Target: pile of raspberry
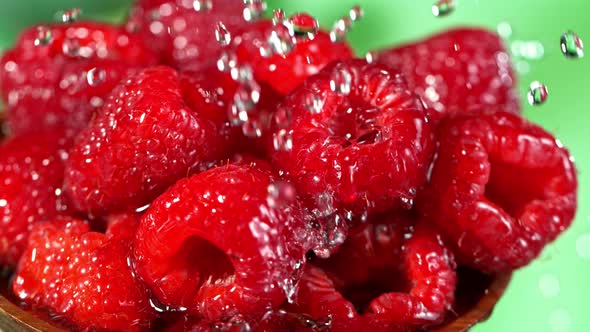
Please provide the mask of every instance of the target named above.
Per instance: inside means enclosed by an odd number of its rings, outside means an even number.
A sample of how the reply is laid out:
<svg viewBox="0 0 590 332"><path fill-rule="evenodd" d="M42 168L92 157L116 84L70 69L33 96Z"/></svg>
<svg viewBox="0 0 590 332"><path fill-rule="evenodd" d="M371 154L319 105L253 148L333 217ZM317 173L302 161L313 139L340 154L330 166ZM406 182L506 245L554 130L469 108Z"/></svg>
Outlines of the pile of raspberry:
<svg viewBox="0 0 590 332"><path fill-rule="evenodd" d="M577 178L570 153L549 132L522 118L514 73L500 37L480 28L455 28L414 43L384 49L360 60L338 33L320 30L314 18L304 13L287 17L277 10L272 20L261 17L253 7L236 0L194 1L138 0L127 23L120 26L80 21L32 27L23 32L13 48L3 54L0 64L0 89L5 109L4 136L0 146L0 267L9 272L13 299L28 309L47 313L63 326L84 331L412 331L429 329L454 316L455 295L464 281L458 282L458 268L469 268L491 276L525 266L572 223L577 203Z"/></svg>

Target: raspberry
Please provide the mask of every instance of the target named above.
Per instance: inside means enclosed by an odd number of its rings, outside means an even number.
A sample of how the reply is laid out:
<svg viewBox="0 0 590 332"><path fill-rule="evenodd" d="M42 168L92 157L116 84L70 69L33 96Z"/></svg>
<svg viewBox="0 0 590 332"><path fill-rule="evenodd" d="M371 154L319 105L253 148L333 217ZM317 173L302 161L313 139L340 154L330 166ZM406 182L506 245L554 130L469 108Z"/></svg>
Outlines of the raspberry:
<svg viewBox="0 0 590 332"><path fill-rule="evenodd" d="M370 326L374 329L383 330L392 330L394 326L416 327L440 323L453 303L455 287L457 280L453 258L437 234L421 223L414 232L414 221L416 217L408 215L394 215L388 214L370 219L369 223L351 228L349 237L337 253L326 260L320 260L313 262L320 270L305 270L311 274L304 274L298 299L298 309L316 318L332 315L332 326L334 331L345 330L347 326Z"/></svg>
<svg viewBox="0 0 590 332"><path fill-rule="evenodd" d="M430 37L418 42L381 51L377 55L377 62L401 70L406 77L410 88L419 95L428 107L429 119L439 120L444 114L458 112L471 112L480 110L481 106L498 108L515 113L520 113L520 105L516 89L517 83L508 55L500 37L494 33L483 29L473 28L456 28Z"/></svg>
<svg viewBox="0 0 590 332"><path fill-rule="evenodd" d="M69 139L64 138L61 130L52 131L13 137L6 140L0 145L0 182L2 186L0 193L0 265L15 266L25 248L29 232L34 224L45 219L53 218L61 214L66 214L69 210L67 201L61 194L61 188L63 180L64 162L68 155L67 150L71 144Z"/></svg>
<svg viewBox="0 0 590 332"><path fill-rule="evenodd" d="M354 54L350 47L344 42L332 42L328 33L319 30L313 39L298 39L293 49L285 54L274 54L267 57L261 55L261 48L268 47L268 41L272 33L284 27L282 25L274 26L270 20L264 20L250 25L235 40L234 46L239 64L249 64L254 72L254 76L257 81L268 84L274 89L283 95L287 94L302 83L306 78L318 72L332 61L352 59Z"/></svg>
<svg viewBox="0 0 590 332"><path fill-rule="evenodd" d="M576 172L568 152L550 133L516 115L503 112L480 112L476 115L472 114L452 117L443 121L440 128L439 147L429 183L420 207L423 213L429 216L443 232L461 262L486 272L497 272L515 269L528 263L537 256L545 245L553 240L570 225L575 212L577 201L577 187Z"/></svg>
<svg viewBox="0 0 590 332"><path fill-rule="evenodd" d="M77 131L85 127L95 111L102 105L104 99L121 79L143 67L155 64L156 58L139 38L118 27L99 23L81 22L67 25L53 25L46 27L33 27L26 30L19 38L15 47L4 54L0 62L0 83L3 99L7 106L8 125L13 133L36 132L40 126L59 124ZM38 41L40 31L52 37L45 43Z"/></svg>
<svg viewBox="0 0 590 332"><path fill-rule="evenodd" d="M18 298L34 308L45 308L81 330L89 330L101 329L119 331L139 331L146 330L155 316L155 311L150 308L149 295L144 286L135 279L126 261L130 245L118 238L116 234L111 237L98 233L90 232L87 224L78 220L62 218L35 225L31 233L27 249L21 260L12 287Z"/></svg>
<svg viewBox="0 0 590 332"><path fill-rule="evenodd" d="M134 245L135 268L138 274L151 289L162 304L172 309L186 308L188 312L202 317L207 321L217 321L240 315L246 319L279 305L292 290L306 252L310 246L307 242L307 231L302 223L301 214L296 201L283 201L279 208L274 208L268 202L268 188L274 180L270 173L246 164L238 165L228 164L179 181L165 193L154 201L142 219Z"/></svg>
<svg viewBox="0 0 590 332"><path fill-rule="evenodd" d="M421 104L407 88L400 74L394 70L382 66L369 64L361 60L350 60L331 64L287 96L277 111L273 132L276 151L271 152L274 165L296 185L298 192L317 204L323 210L330 211L333 207L349 209L358 213L385 211L402 201L413 199L424 180L433 149L433 138Z"/></svg>
<svg viewBox="0 0 590 332"><path fill-rule="evenodd" d="M210 64L216 60L221 50L220 44L215 39L215 28L218 22L222 22L231 33L235 34L248 24L243 17L244 5L242 1L228 0L213 0L211 8L207 10L205 5L199 11L193 6L200 1L172 0L141 0L135 7L130 23L133 24L138 23L140 32L144 38L159 54L162 62L178 69L190 69L195 70Z"/></svg>
<svg viewBox="0 0 590 332"><path fill-rule="evenodd" d="M210 163L225 157L227 138L224 133L227 125L210 107L197 97L200 87L189 84L189 80L168 67L155 67L145 70L117 87L99 114L78 137L66 166L65 189L79 210L97 214L135 209L149 203L179 179L208 167Z"/></svg>

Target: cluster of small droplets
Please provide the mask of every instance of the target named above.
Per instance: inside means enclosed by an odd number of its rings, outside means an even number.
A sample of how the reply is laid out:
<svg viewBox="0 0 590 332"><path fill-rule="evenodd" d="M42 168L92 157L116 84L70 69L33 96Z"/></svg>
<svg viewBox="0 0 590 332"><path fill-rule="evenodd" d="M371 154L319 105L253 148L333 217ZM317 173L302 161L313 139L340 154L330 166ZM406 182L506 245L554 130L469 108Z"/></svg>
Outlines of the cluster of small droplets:
<svg viewBox="0 0 590 332"><path fill-rule="evenodd" d="M267 10L267 5L265 1L261 0L244 0L244 4L245 6L243 12L243 17L246 21L251 22L261 18Z"/></svg>
<svg viewBox="0 0 590 332"><path fill-rule="evenodd" d="M267 200L267 204L272 208L281 208L287 206L296 200L296 191L294 187L290 182L281 181L270 184L267 189L268 193Z"/></svg>
<svg viewBox="0 0 590 332"><path fill-rule="evenodd" d="M354 23L358 21L363 17L364 13L360 6L353 6L349 11L348 16L343 17L336 21L332 28L330 32L330 38L332 42L337 42L341 41L345 39L347 34L351 29Z"/></svg>
<svg viewBox="0 0 590 332"><path fill-rule="evenodd" d="M340 66L332 73L330 81L330 88L332 91L345 96L349 94L351 90L352 80L352 76L349 70L341 66Z"/></svg>
<svg viewBox="0 0 590 332"><path fill-rule="evenodd" d="M72 9L61 11L56 14L58 18L58 20L64 23L72 23L78 20L82 12L80 8L72 8Z"/></svg>
<svg viewBox="0 0 590 332"><path fill-rule="evenodd" d="M194 0L192 4L194 10L199 12L202 11L209 11L212 9L213 5L212 0Z"/></svg>
<svg viewBox="0 0 590 332"><path fill-rule="evenodd" d="M89 70L86 75L87 84L94 87L99 85L105 81L107 74L105 70L100 68L95 67Z"/></svg>
<svg viewBox="0 0 590 332"><path fill-rule="evenodd" d="M547 101L548 95L548 90L545 85L538 81L534 81L529 85L529 90L527 96L528 101L530 105L540 105Z"/></svg>
<svg viewBox="0 0 590 332"><path fill-rule="evenodd" d="M45 46L49 44L53 39L52 29L47 26L43 25L36 27L36 36L34 41L34 45L37 46Z"/></svg>
<svg viewBox="0 0 590 332"><path fill-rule="evenodd" d="M438 0L433 4L432 9L432 14L437 17L440 17L448 15L452 12L454 11L456 5L455 0Z"/></svg>
<svg viewBox="0 0 590 332"><path fill-rule="evenodd" d="M571 58L582 58L584 54L583 49L583 43L579 36L575 32L571 31L567 31L561 35L560 40L560 45L561 51L566 57Z"/></svg>

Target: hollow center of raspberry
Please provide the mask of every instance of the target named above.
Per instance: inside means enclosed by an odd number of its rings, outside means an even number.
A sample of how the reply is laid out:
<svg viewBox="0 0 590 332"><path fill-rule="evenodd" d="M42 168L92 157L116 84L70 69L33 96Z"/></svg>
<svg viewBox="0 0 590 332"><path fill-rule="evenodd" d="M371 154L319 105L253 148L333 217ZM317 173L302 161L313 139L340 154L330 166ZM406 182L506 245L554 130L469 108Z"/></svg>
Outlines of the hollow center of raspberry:
<svg viewBox="0 0 590 332"><path fill-rule="evenodd" d="M382 268L377 271L372 271L370 278L363 283L347 285L337 289L347 301L353 304L359 314L366 313L370 303L375 299L384 293L397 292L405 292L409 289L409 284L407 280L398 268L392 267L385 268Z"/></svg>
<svg viewBox="0 0 590 332"><path fill-rule="evenodd" d="M213 283L226 280L234 275L235 271L230 259L225 253L209 241L197 236L192 236L184 242L179 250L176 258L176 262L186 267L186 277L193 280L196 284L196 287L190 287L196 292L206 282Z"/></svg>
<svg viewBox="0 0 590 332"><path fill-rule="evenodd" d="M377 108L358 105L341 105L336 111L329 121L328 128L330 134L333 141L337 142L345 148L354 144L361 145L377 143L382 140L382 134L380 125L378 124L378 120L381 110Z"/></svg>
<svg viewBox="0 0 590 332"><path fill-rule="evenodd" d="M523 211L527 204L534 200L547 198L548 191L550 191L550 183L558 174L555 169L544 168L534 169L523 168L510 164L498 162L492 160L490 177L485 189L485 195L488 200L495 204L514 217L518 217Z"/></svg>

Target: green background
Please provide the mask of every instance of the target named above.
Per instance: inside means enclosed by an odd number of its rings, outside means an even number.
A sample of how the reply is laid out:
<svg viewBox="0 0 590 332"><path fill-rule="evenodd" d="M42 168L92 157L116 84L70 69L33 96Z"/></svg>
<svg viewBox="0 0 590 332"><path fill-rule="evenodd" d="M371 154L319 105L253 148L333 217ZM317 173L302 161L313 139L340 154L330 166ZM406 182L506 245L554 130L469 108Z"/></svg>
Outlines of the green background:
<svg viewBox="0 0 590 332"><path fill-rule="evenodd" d="M590 198L590 155L588 144L590 140L589 119L590 93L589 89L590 59L567 60L559 51L559 38L562 32L571 29L590 42L590 2L586 0L457 0L457 9L447 17L435 18L431 12L432 0L269 0L269 7L282 7L288 14L304 10L316 16L323 27L328 28L354 4L361 4L366 14L349 35L349 40L360 55L371 49L379 48L421 37L435 31L462 24L474 25L497 29L498 25L508 23L513 31L507 42L518 52L529 56L514 58L520 73L520 91L524 101L529 82L538 80L547 85L550 93L548 101L544 105L536 107L526 105L525 110L527 116L551 131L570 148L576 159L580 182L579 200L581 205L575 222L571 229L546 250L536 262L515 273L514 280L489 321L474 328L474 332L501 331L590 331L590 204L582 204ZM26 26L36 22L53 20L55 11L77 6L83 9L84 17L110 21L123 20L129 0L81 0L77 1L55 0L0 0L0 48L9 47L18 32ZM522 49L522 44L530 47Z"/></svg>

